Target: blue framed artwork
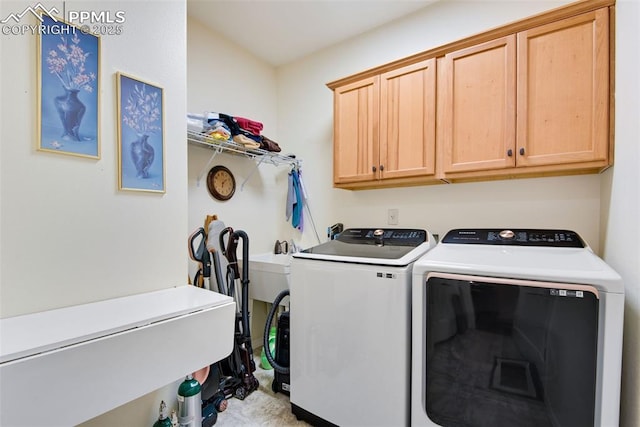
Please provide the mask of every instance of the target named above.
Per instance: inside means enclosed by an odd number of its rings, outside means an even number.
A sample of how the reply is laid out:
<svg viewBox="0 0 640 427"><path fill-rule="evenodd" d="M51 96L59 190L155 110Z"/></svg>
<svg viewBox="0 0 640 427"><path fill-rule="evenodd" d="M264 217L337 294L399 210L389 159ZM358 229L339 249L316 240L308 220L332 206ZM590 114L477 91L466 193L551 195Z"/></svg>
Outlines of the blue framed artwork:
<svg viewBox="0 0 640 427"><path fill-rule="evenodd" d="M118 181L120 190L147 191L165 193L164 122L163 89L158 86L119 72L116 76L118 120Z"/></svg>
<svg viewBox="0 0 640 427"><path fill-rule="evenodd" d="M38 88L37 92L38 116L38 150L98 159L100 158L99 117L100 59L100 38L60 19L43 14L38 17L42 20L38 38Z"/></svg>

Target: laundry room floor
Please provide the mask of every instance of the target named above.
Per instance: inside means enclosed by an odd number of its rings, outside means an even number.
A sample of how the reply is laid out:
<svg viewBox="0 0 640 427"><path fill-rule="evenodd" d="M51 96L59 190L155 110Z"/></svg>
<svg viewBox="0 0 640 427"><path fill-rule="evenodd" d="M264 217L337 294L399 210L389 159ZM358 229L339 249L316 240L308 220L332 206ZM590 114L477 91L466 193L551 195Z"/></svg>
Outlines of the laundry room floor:
<svg viewBox="0 0 640 427"><path fill-rule="evenodd" d="M274 370L265 370L260 367L260 348L253 354L256 365L255 377L259 380L259 388L253 392L243 400L232 398L228 401L228 406L226 410L218 414L216 426L296 426L310 426L305 422L296 420L296 418L291 412L289 397L281 393L273 393L272 388L272 383L274 376Z"/></svg>

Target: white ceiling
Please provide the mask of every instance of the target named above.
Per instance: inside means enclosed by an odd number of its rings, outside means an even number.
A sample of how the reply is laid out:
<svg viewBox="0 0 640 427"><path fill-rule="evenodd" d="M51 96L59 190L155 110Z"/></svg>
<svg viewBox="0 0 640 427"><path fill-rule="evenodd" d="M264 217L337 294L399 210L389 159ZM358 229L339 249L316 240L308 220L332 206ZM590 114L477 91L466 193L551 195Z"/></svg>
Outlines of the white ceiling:
<svg viewBox="0 0 640 427"><path fill-rule="evenodd" d="M327 47L338 43L416 11L437 0L191 0L187 0L187 12L190 17L196 19L224 37L248 50L255 56L275 66L285 64Z"/></svg>

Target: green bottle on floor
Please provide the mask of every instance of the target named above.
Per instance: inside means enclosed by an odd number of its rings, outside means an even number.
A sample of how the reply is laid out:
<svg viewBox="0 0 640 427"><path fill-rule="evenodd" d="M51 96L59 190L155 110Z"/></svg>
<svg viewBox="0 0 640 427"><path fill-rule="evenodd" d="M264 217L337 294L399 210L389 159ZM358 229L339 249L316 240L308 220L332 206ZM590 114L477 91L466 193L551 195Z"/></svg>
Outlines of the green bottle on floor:
<svg viewBox="0 0 640 427"><path fill-rule="evenodd" d="M270 352L275 359L275 348L276 334L277 330L275 326L272 326L269 333L269 337L268 341ZM271 370L274 368L270 364L266 357L265 350L263 346L261 353L261 368L265 370Z"/></svg>

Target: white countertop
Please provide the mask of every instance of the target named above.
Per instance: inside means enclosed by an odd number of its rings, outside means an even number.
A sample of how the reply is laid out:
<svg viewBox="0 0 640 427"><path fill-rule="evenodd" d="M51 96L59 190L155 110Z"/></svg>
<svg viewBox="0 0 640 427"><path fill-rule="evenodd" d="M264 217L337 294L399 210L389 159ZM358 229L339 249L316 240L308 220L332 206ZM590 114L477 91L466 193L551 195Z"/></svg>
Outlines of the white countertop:
<svg viewBox="0 0 640 427"><path fill-rule="evenodd" d="M3 363L86 341L188 314L204 310L232 302L230 297L192 286L186 285L152 292L123 297L8 318L0 319L0 363Z"/></svg>

